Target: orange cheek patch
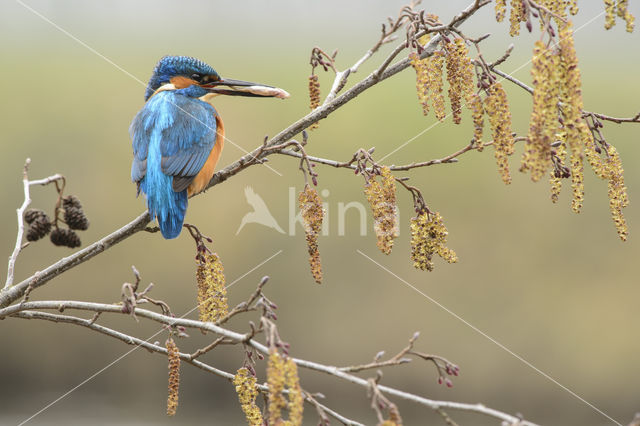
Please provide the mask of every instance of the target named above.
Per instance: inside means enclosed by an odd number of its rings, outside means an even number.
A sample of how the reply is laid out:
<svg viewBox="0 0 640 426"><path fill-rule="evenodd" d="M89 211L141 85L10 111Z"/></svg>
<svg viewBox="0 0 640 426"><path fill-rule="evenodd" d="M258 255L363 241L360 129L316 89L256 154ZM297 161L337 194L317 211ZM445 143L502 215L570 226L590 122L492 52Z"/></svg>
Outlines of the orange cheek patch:
<svg viewBox="0 0 640 426"><path fill-rule="evenodd" d="M187 77L181 76L171 77L170 81L176 88L177 89L181 89L189 87L193 85L198 83L194 80Z"/></svg>

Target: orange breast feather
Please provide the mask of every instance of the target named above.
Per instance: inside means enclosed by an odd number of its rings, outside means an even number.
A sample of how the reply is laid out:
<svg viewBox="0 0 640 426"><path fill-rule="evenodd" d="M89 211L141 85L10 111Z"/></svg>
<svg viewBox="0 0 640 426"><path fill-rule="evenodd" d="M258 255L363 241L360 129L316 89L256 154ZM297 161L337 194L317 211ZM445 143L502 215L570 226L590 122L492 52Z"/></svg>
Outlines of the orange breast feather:
<svg viewBox="0 0 640 426"><path fill-rule="evenodd" d="M214 174L215 168L219 160L224 144L224 127L222 121L219 116L216 116L216 139L215 144L209 156L204 165L187 189L189 197L204 190Z"/></svg>

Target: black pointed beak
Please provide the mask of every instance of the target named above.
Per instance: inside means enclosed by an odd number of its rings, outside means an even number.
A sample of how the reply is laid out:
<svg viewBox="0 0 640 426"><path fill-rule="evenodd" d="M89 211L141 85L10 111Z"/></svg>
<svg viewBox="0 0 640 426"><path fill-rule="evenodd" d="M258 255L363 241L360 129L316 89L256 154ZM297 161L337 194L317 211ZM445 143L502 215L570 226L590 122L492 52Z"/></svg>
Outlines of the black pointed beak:
<svg viewBox="0 0 640 426"><path fill-rule="evenodd" d="M289 98L289 93L282 89L257 83L238 80L228 79L226 78L204 84L201 86L206 89L211 93L222 95L254 97L276 97L282 99Z"/></svg>

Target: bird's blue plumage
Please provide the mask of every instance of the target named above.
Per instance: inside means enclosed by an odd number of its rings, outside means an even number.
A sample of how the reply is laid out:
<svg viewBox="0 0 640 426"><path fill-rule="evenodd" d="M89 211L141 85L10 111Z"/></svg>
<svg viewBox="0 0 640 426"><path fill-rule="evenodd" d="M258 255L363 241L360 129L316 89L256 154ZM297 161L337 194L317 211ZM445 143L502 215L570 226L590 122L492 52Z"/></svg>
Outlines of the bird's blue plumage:
<svg viewBox="0 0 640 426"><path fill-rule="evenodd" d="M168 239L177 237L181 230L187 206L187 187L204 165L215 143L216 135L216 111L211 105L198 99L203 93L198 92L203 89L198 86L191 86L185 89L159 92L149 99L142 110L136 115L130 127L134 156L131 173L132 180L139 184L139 190L146 194L148 208L151 216L156 217L163 236Z"/></svg>

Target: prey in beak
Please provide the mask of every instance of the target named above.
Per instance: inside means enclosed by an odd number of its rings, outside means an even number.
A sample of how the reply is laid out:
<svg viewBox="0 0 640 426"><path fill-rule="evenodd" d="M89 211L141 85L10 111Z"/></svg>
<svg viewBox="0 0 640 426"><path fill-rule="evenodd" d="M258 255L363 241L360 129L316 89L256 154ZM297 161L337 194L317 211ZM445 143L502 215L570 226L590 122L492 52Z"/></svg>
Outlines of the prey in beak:
<svg viewBox="0 0 640 426"><path fill-rule="evenodd" d="M223 78L219 78L218 80L210 81L199 85L209 92L209 96L224 95L236 96L255 97L274 97L284 99L290 97L290 94L284 90L279 88L262 84Z"/></svg>

